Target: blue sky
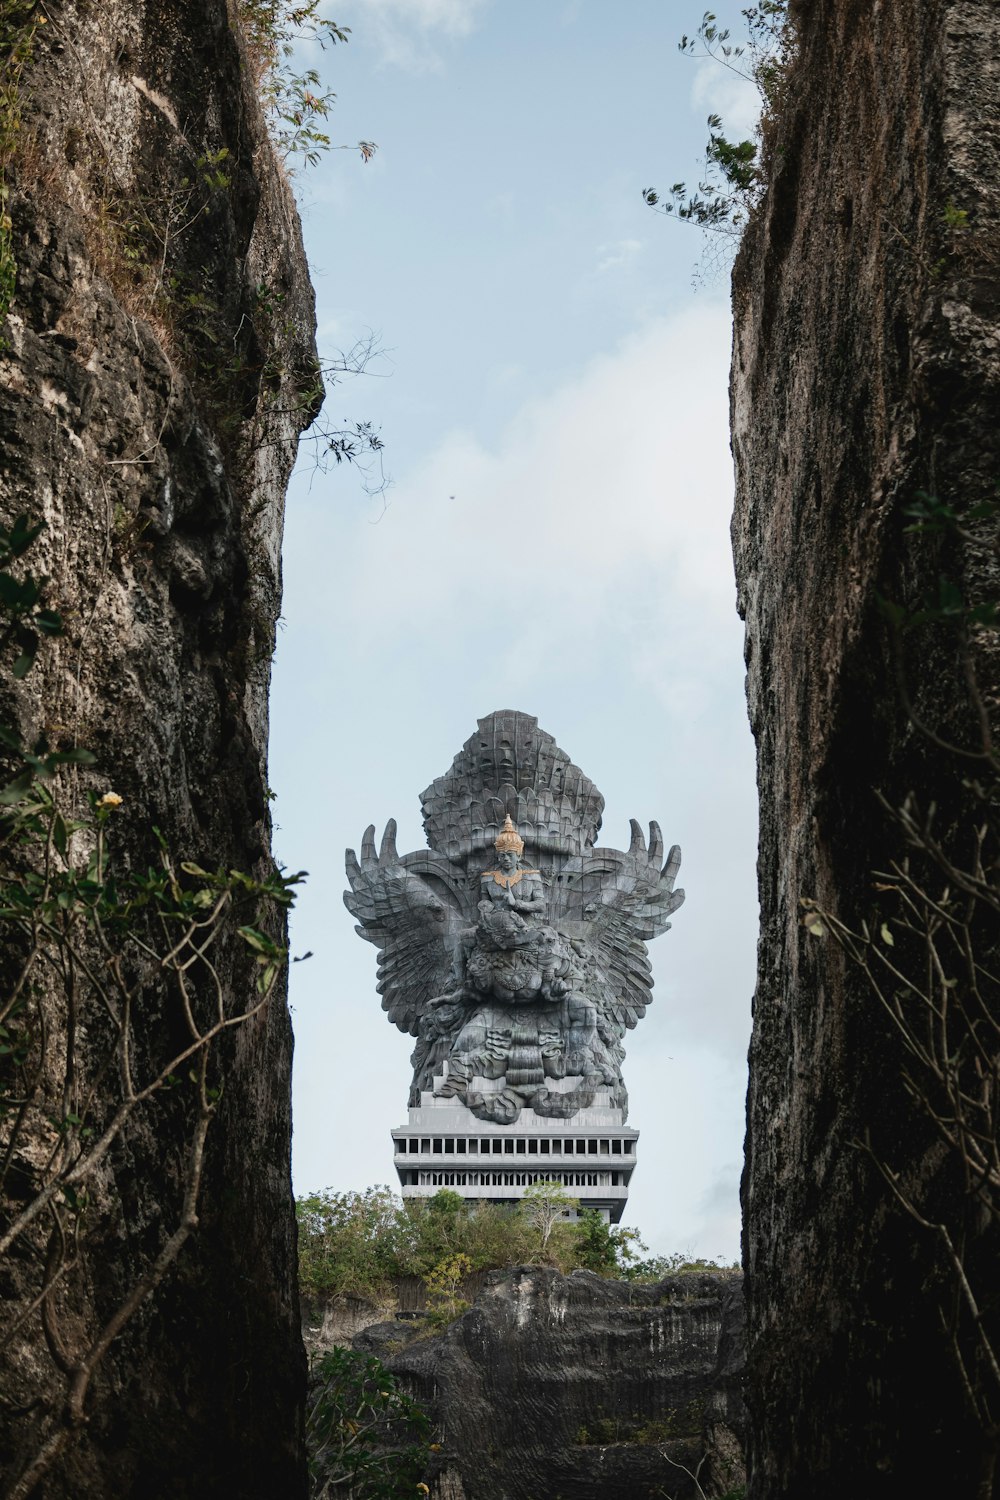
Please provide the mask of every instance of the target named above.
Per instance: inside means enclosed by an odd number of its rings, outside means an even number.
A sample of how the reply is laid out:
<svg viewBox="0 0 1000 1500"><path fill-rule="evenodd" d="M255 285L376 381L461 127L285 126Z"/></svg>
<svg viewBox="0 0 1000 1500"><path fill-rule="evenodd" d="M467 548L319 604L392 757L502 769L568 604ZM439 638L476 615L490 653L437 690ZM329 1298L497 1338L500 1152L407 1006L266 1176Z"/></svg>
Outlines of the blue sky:
<svg viewBox="0 0 1000 1500"><path fill-rule="evenodd" d="M293 948L315 956L294 969L296 1191L394 1181L388 1130L404 1121L411 1042L387 1024L375 992L375 951L357 937L343 904L343 853L369 824L398 818L400 852L423 846L418 797L488 712L509 706L532 713L598 785L608 802L601 842L622 848L633 814L683 846L687 902L652 948L655 1005L630 1038L625 1073L641 1149L627 1216L654 1250L737 1256L745 1068L756 936L754 755L744 707L742 648L727 534L733 487L727 428L728 279L697 231L651 213L640 189L698 178L710 108L744 130L752 118L752 92L716 64L680 57L676 39L700 20L700 7L632 0L610 14L592 0L357 0L327 12L353 32L348 46L323 55L322 70L339 96L331 124L335 142L377 141L372 163L338 150L296 181L317 295L321 352L329 356L373 329L387 351L375 373L335 388L326 415L379 423L392 487L370 498L351 470L314 471L306 449L287 504L284 611L273 680L271 766L279 858L311 874L294 919Z"/></svg>

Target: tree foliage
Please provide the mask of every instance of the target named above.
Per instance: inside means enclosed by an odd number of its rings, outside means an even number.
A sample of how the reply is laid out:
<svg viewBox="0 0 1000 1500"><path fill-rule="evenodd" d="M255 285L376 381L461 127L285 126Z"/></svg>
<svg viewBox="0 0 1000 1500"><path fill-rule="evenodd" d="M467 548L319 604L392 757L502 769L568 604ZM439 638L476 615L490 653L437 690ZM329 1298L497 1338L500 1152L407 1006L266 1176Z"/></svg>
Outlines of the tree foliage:
<svg viewBox="0 0 1000 1500"><path fill-rule="evenodd" d="M404 1391L377 1358L347 1348L335 1347L322 1357L312 1371L306 1423L312 1500L329 1500L338 1495L348 1495L354 1500L397 1500L403 1496L427 1492L417 1486L429 1452L430 1422L420 1405Z"/></svg>
<svg viewBox="0 0 1000 1500"><path fill-rule="evenodd" d="M541 1245L544 1250L557 1223L579 1208L579 1200L568 1194L560 1181L538 1180L527 1187L522 1202L522 1213L529 1223L538 1230L541 1236Z"/></svg>
<svg viewBox="0 0 1000 1500"><path fill-rule="evenodd" d="M570 1219L578 1204L557 1184L537 1184L517 1206L471 1201L446 1188L429 1198L403 1201L384 1186L357 1192L319 1191L298 1200L300 1284L305 1295L354 1295L389 1301L395 1278L418 1275L434 1287L443 1275L441 1268L463 1262L463 1275L527 1263L551 1265L565 1273L582 1268L610 1277L652 1281L684 1269L718 1269L718 1265L681 1256L640 1259L646 1248L637 1229L611 1225L598 1211L585 1209Z"/></svg>

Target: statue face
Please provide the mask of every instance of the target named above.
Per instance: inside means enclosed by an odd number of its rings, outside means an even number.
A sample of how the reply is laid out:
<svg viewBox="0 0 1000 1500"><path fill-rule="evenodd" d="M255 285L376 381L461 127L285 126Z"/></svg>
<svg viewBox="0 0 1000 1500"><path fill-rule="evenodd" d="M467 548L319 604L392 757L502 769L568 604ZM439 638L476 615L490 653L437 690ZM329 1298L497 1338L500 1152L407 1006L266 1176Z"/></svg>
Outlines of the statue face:
<svg viewBox="0 0 1000 1500"><path fill-rule="evenodd" d="M517 869L518 865L518 855L512 850L504 850L498 853L498 864L501 871L505 873L511 873Z"/></svg>

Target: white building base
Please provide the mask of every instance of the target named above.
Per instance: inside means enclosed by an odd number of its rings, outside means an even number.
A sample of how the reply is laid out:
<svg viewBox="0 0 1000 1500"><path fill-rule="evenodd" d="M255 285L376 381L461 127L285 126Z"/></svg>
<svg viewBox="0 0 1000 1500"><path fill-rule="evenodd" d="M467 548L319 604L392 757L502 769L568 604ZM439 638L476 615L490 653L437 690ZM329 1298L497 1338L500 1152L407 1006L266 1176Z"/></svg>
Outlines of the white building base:
<svg viewBox="0 0 1000 1500"><path fill-rule="evenodd" d="M516 1203L530 1184L540 1179L557 1181L585 1208L595 1209L614 1224L620 1220L627 1201L629 1182L636 1163L638 1132L623 1123L621 1110L610 1105L606 1091L600 1090L592 1107L578 1112L568 1121L539 1116L525 1108L513 1125L505 1126L481 1121L460 1101L423 1092L419 1107L409 1108L407 1124L392 1131L394 1158L404 1198L429 1197L446 1187L469 1199Z"/></svg>

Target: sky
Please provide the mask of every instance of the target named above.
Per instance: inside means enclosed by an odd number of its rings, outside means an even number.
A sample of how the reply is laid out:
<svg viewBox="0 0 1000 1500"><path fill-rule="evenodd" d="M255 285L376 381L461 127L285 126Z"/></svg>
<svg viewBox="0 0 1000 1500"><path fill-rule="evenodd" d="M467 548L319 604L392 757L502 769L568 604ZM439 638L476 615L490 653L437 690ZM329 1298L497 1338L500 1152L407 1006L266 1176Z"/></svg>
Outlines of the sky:
<svg viewBox="0 0 1000 1500"><path fill-rule="evenodd" d="M293 954L313 954L291 970L295 1035L293 1171L296 1193L396 1183L389 1131L405 1122L412 1042L387 1022L375 990L376 950L357 936L343 903L345 847L359 848L365 826L397 819L399 853L424 847L418 793L449 765L482 716L505 707L532 713L606 797L601 845L628 848L628 818L660 821L667 843L681 844L686 902L652 946L654 1004L627 1041L624 1074L640 1148L626 1216L652 1251L737 1259L746 1071L757 927L754 761L728 532L733 486L726 407L731 326L724 252L643 204L642 188L699 179L710 110L740 135L752 128L754 91L716 63L680 56L676 42L700 20L700 5L631 0L610 12L594 0L353 0L325 11L352 36L317 62L338 99L329 126L335 145L375 140L375 159L336 149L296 179L324 358L374 333L384 353L369 374L338 384L327 399L327 420L371 420L382 432L387 490L378 471L317 470L307 443L288 496L283 605L274 669L270 763L279 860L311 872L292 919ZM738 8L718 6L719 21L738 20Z"/></svg>

